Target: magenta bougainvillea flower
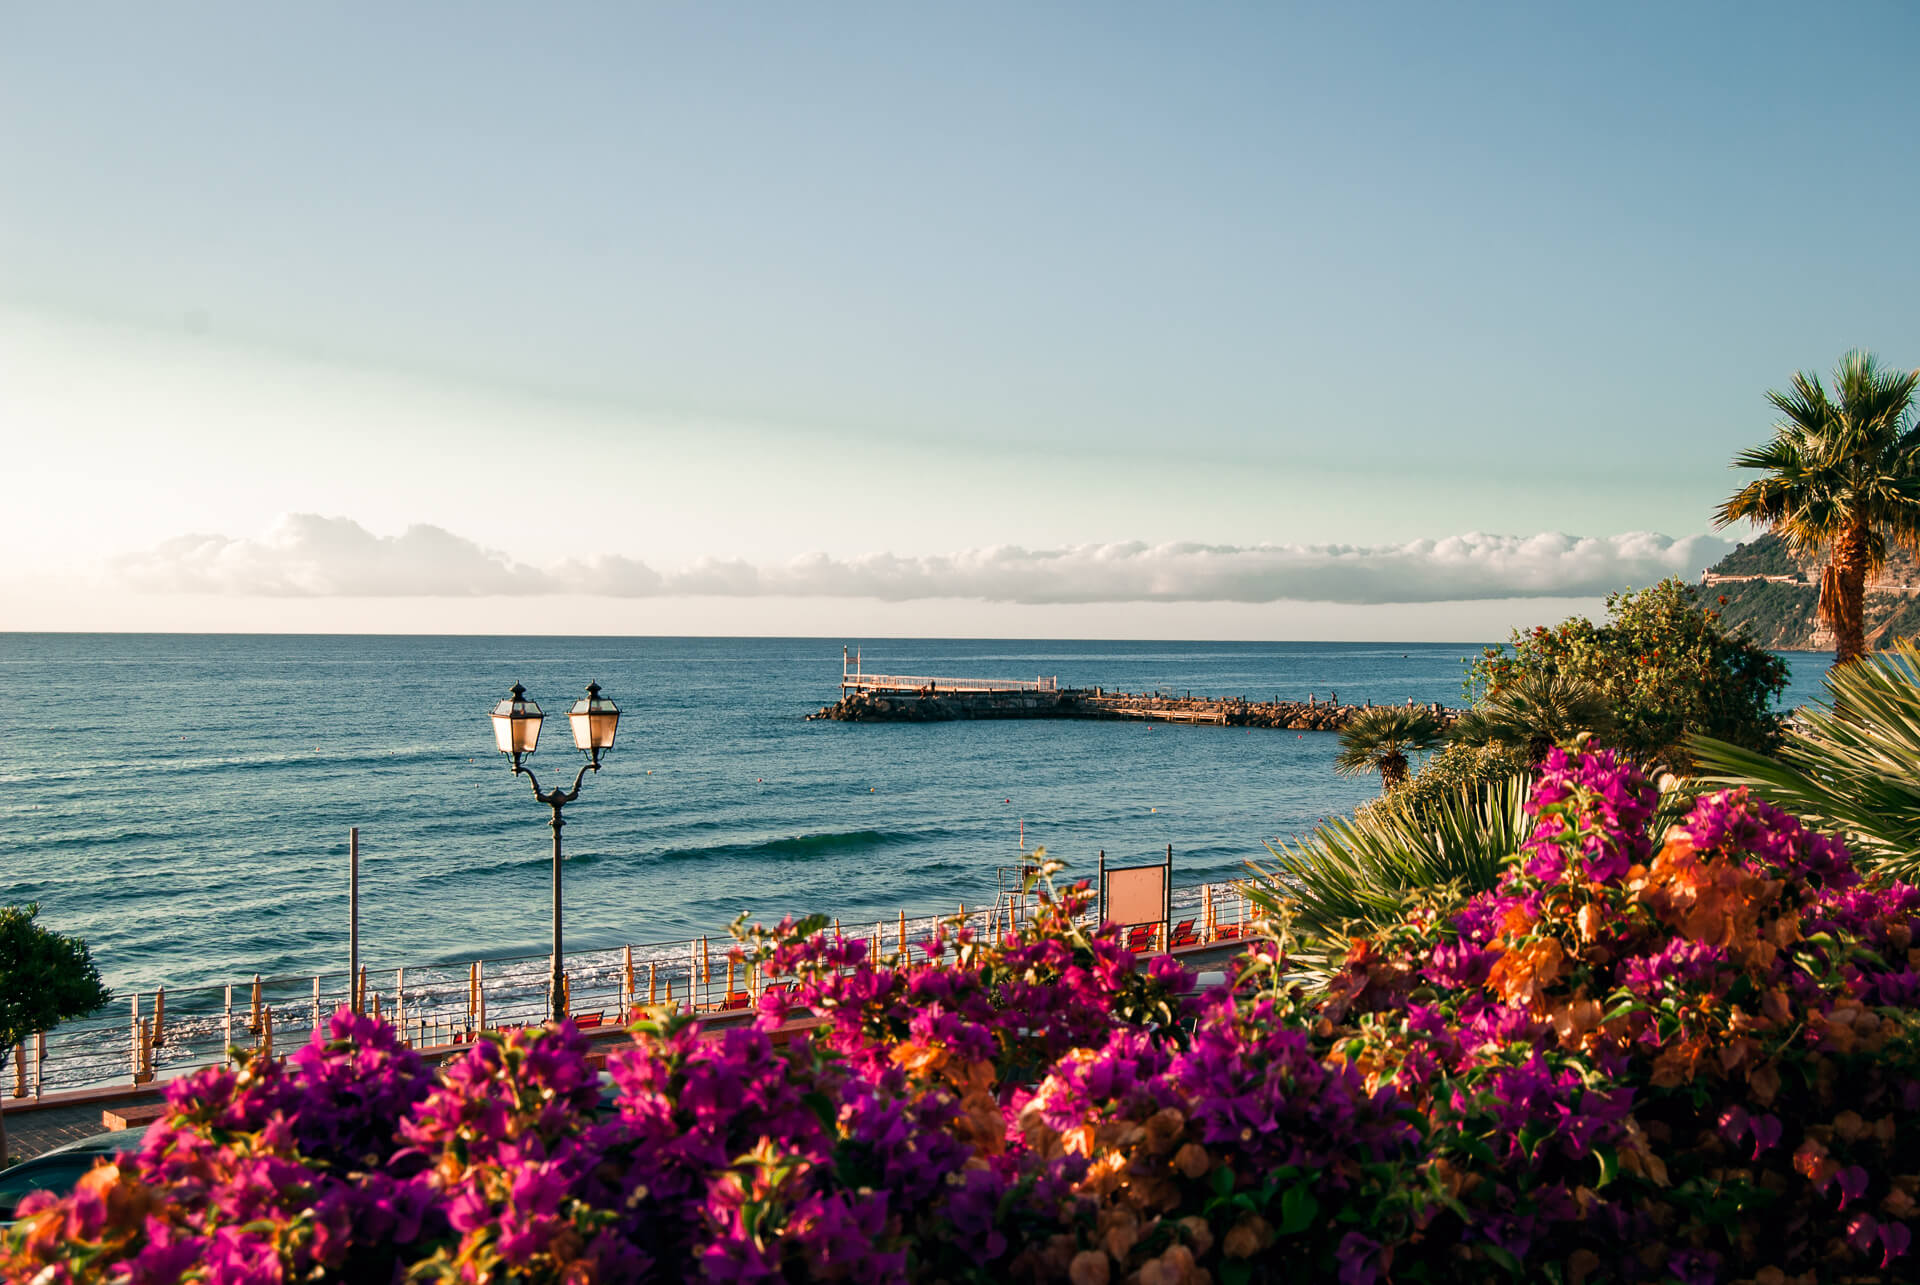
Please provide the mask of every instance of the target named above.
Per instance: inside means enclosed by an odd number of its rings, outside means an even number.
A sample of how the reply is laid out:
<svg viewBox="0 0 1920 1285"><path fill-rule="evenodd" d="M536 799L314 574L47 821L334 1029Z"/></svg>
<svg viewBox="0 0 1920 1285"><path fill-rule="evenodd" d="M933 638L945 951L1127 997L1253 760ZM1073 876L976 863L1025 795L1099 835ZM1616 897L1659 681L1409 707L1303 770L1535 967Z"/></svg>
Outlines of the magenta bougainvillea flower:
<svg viewBox="0 0 1920 1285"><path fill-rule="evenodd" d="M1191 974L1165 956L1141 965L1115 934L1078 928L1084 888L1044 898L1036 922L998 942L943 928L930 948L885 958L812 922L742 932L737 951L793 985L767 991L751 1024L718 1031L686 1018L639 1026L607 1059L608 1095L572 1025L486 1036L443 1067L429 1067L384 1024L343 1011L304 1049L177 1081L138 1151L89 1174L71 1196L35 1198L0 1253L5 1279L44 1282L543 1281L1069 1281L1077 1285L1232 1285L1253 1281L1798 1281L1887 1278L1908 1270L1920 1200L1920 890L1857 872L1844 845L1739 792L1707 796L1664 834L1649 833L1658 796L1640 769L1603 750L1555 750L1539 769L1529 834L1493 890L1352 943L1324 990L1296 985L1279 938L1254 938L1225 986L1194 996Z"/></svg>

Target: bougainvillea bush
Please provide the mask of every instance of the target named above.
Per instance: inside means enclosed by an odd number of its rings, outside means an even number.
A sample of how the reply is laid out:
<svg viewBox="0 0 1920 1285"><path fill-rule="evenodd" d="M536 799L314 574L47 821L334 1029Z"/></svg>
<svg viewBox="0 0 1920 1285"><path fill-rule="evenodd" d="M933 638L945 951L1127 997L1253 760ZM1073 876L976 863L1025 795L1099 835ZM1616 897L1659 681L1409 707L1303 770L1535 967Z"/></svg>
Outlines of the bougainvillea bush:
<svg viewBox="0 0 1920 1285"><path fill-rule="evenodd" d="M606 1093L570 1026L488 1037L436 1072L378 1023L346 1013L285 1062L261 1059L180 1082L138 1153L95 1170L72 1196L33 1207L0 1259L8 1280L149 1282L802 1280L1070 1281L1077 1285L1284 1281L1812 1281L1905 1279L1920 1188L1920 1047L1916 1047L1915 889L1857 876L1843 846L1738 793L1708 797L1656 844L1646 834L1656 795L1640 771L1601 750L1552 753L1534 789L1531 833L1494 890L1353 941L1329 987L1310 994L1293 985L1277 940L1253 947L1223 987L1191 995L1191 976L1167 958L1143 968L1112 937L1074 928L1082 891L1047 900L1032 927L999 943L944 933L933 949L883 959L810 923L746 935L740 948L797 984L765 995L754 1025L714 1033L685 1020L644 1027L612 1057Z"/></svg>

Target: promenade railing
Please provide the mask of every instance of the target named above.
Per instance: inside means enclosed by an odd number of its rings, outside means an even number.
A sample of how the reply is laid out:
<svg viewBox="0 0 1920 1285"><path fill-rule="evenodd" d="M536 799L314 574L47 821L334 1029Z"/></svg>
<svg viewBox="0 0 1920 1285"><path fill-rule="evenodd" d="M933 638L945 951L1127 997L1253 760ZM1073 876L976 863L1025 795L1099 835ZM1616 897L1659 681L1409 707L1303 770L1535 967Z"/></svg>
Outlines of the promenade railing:
<svg viewBox="0 0 1920 1285"><path fill-rule="evenodd" d="M102 1012L25 1041L11 1052L0 1088L8 1107L72 1090L141 1085L211 1065L230 1064L241 1051L268 1048L285 1054L310 1038L340 1005L352 1003L356 980L343 970L303 976L250 977L228 984L131 992ZM724 936L568 951L562 960L569 1014L584 1027L622 1027L650 1005L707 1015L752 1008L766 986L783 984L731 958L732 938ZM541 954L476 959L375 971L364 968L358 982L362 1008L391 1020L407 1043L427 1049L470 1042L478 1032L538 1024L546 1019L549 956ZM1132 930L1128 941L1139 951L1208 943L1242 936L1253 912L1236 883L1214 883L1173 889L1170 921ZM833 926L848 937L870 940L881 953L932 943L938 923L963 921L977 933L998 936L1023 912L1022 904L1007 902L946 913L897 912L892 918Z"/></svg>

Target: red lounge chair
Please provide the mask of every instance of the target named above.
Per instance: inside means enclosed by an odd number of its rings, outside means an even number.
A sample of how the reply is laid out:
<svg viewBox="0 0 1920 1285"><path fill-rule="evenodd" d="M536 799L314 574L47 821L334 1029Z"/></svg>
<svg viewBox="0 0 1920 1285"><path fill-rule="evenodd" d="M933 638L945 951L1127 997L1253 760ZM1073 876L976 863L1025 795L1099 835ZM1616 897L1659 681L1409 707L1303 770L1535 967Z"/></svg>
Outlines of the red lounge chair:
<svg viewBox="0 0 1920 1285"><path fill-rule="evenodd" d="M599 1012L588 1014L575 1015L574 1021L577 1028L594 1028L602 1026L604 1021L604 1013Z"/></svg>
<svg viewBox="0 0 1920 1285"><path fill-rule="evenodd" d="M745 1010L749 1005L749 995L745 992L731 992L722 1007L725 1011Z"/></svg>
<svg viewBox="0 0 1920 1285"><path fill-rule="evenodd" d="M1216 935L1216 940L1224 940L1237 939L1240 935L1240 928L1236 925L1229 925L1218 928Z"/></svg>
<svg viewBox="0 0 1920 1285"><path fill-rule="evenodd" d="M1155 925L1140 925L1135 927L1130 931L1127 941L1127 947L1130 952L1137 954L1145 950L1150 942Z"/></svg>
<svg viewBox="0 0 1920 1285"><path fill-rule="evenodd" d="M1190 919L1180 923L1174 931L1171 946L1180 947L1197 944L1198 938L1194 931L1196 920Z"/></svg>

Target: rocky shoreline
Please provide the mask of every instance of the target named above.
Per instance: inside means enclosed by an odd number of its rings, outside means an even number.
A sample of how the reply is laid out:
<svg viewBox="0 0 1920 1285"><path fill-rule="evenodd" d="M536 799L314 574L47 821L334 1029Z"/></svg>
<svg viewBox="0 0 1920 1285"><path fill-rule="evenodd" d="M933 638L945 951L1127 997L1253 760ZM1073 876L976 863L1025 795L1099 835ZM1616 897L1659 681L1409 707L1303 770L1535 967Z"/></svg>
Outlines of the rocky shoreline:
<svg viewBox="0 0 1920 1285"><path fill-rule="evenodd" d="M1338 731L1372 704L1340 704L1311 697L1305 701L1250 701L1243 697L1202 698L1108 692L1095 688L1037 692L857 691L806 716L810 720L923 723L985 719L1059 718L1064 719L1161 722L1306 731ZM1460 711L1435 704L1428 707L1446 724L1458 717Z"/></svg>

